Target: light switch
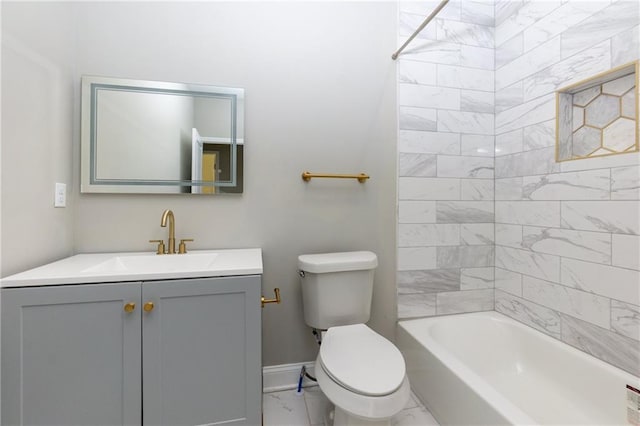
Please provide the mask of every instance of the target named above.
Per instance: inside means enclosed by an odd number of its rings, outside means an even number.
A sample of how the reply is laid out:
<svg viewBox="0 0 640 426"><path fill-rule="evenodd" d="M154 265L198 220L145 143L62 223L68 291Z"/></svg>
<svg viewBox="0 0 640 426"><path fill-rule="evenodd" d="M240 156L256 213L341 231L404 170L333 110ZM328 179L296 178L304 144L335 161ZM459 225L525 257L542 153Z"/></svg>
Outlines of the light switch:
<svg viewBox="0 0 640 426"><path fill-rule="evenodd" d="M66 184L62 183L56 183L55 186L54 207L66 207Z"/></svg>

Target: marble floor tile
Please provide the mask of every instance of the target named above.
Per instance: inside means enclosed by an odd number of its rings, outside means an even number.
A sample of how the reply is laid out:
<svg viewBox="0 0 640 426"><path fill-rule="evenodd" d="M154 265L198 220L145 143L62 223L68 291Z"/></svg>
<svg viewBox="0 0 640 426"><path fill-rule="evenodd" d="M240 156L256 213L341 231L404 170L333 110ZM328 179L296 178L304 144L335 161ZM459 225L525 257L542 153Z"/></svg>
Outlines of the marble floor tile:
<svg viewBox="0 0 640 426"><path fill-rule="evenodd" d="M263 426L323 426L324 411L328 401L318 386L306 387L301 395L296 395L295 389L263 394ZM391 426L439 426L439 424L412 391L411 397L403 410L391 419Z"/></svg>
<svg viewBox="0 0 640 426"><path fill-rule="evenodd" d="M392 418L391 423L392 426L435 426L440 425L425 407L421 406L414 408L403 410L398 414Z"/></svg>
<svg viewBox="0 0 640 426"><path fill-rule="evenodd" d="M263 394L263 426L309 426L310 424L304 397L296 394L294 390L268 393Z"/></svg>
<svg viewBox="0 0 640 426"><path fill-rule="evenodd" d="M409 400L405 406L404 409L405 410L422 406L422 404L416 395L412 392L411 391L411 396Z"/></svg>

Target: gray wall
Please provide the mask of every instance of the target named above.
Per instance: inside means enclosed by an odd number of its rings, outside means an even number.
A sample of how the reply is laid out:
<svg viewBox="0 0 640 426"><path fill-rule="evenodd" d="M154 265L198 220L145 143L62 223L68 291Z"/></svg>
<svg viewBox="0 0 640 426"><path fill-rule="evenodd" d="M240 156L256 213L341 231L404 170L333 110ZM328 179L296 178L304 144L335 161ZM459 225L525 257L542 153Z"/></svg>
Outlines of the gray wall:
<svg viewBox="0 0 640 426"><path fill-rule="evenodd" d="M21 251L3 260L3 275L74 253L85 252L153 250L147 240L166 237L166 230L158 226L163 208L174 209L178 238L194 237L193 249L260 247L264 250L263 294L270 296L274 287L282 289L283 304L263 309L264 365L309 361L316 357L317 347L303 320L296 262L298 254L342 250L370 249L379 255L371 325L387 336L393 336L395 317L395 212L396 170L395 63L389 58L396 46L396 4L389 2L289 2L121 3L95 3L51 4L46 8L15 4L3 11L3 22L10 22L39 43L55 43L54 49L62 49L41 24L64 11L66 17L53 20L55 27L75 28L78 36L68 39L69 57L53 54L56 60L75 65L75 78L65 80L67 91L41 109L43 113L59 114L60 107L67 109L51 123L67 130L54 141L45 127L36 142L42 157L35 169L53 167L47 160L61 158L59 179L55 173L39 171L19 188L6 191L3 178L3 228L2 248L21 247ZM241 87L246 89L245 193L239 196L100 195L79 193L79 76L84 74ZM25 173L30 168L24 138L3 136L3 164ZM373 178L367 182L322 180L303 183L299 174L303 171L369 173ZM62 214L51 206L54 178L67 182L72 203L55 226L50 216ZM30 108L20 112L20 120L34 120ZM50 235L63 234L62 245ZM37 187L39 192L24 191L24 187ZM17 201L28 200L26 211ZM32 250L45 238L44 247Z"/></svg>
<svg viewBox="0 0 640 426"><path fill-rule="evenodd" d="M4 276L34 267L73 254L73 196L68 198L68 208L54 210L54 182L66 183L72 191L72 144L73 136L74 81L75 28L71 4L2 3L2 55L1 212L0 275Z"/></svg>

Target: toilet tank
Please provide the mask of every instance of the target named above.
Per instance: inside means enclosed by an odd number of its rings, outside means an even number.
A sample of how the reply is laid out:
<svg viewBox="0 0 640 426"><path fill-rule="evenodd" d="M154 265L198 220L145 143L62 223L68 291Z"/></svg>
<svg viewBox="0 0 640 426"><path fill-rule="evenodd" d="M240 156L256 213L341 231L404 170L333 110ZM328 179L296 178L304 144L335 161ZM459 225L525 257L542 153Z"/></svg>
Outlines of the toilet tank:
<svg viewBox="0 0 640 426"><path fill-rule="evenodd" d="M348 252L304 255L298 256L298 267L301 272L301 284L305 322L311 327L324 330L335 326L365 323L369 320L370 316L374 271L378 264L376 255L368 251Z"/></svg>

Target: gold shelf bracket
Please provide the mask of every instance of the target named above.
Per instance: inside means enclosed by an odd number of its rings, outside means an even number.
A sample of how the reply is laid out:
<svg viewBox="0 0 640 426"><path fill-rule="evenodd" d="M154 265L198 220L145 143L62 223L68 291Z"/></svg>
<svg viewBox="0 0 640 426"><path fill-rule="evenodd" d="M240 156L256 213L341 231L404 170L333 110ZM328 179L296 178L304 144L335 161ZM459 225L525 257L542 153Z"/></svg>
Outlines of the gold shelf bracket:
<svg viewBox="0 0 640 426"><path fill-rule="evenodd" d="M371 177L365 173L355 174L338 174L316 173L312 173L305 170L302 174L302 179L306 182L310 181L313 178L326 178L349 179L357 179L359 183L363 183Z"/></svg>

